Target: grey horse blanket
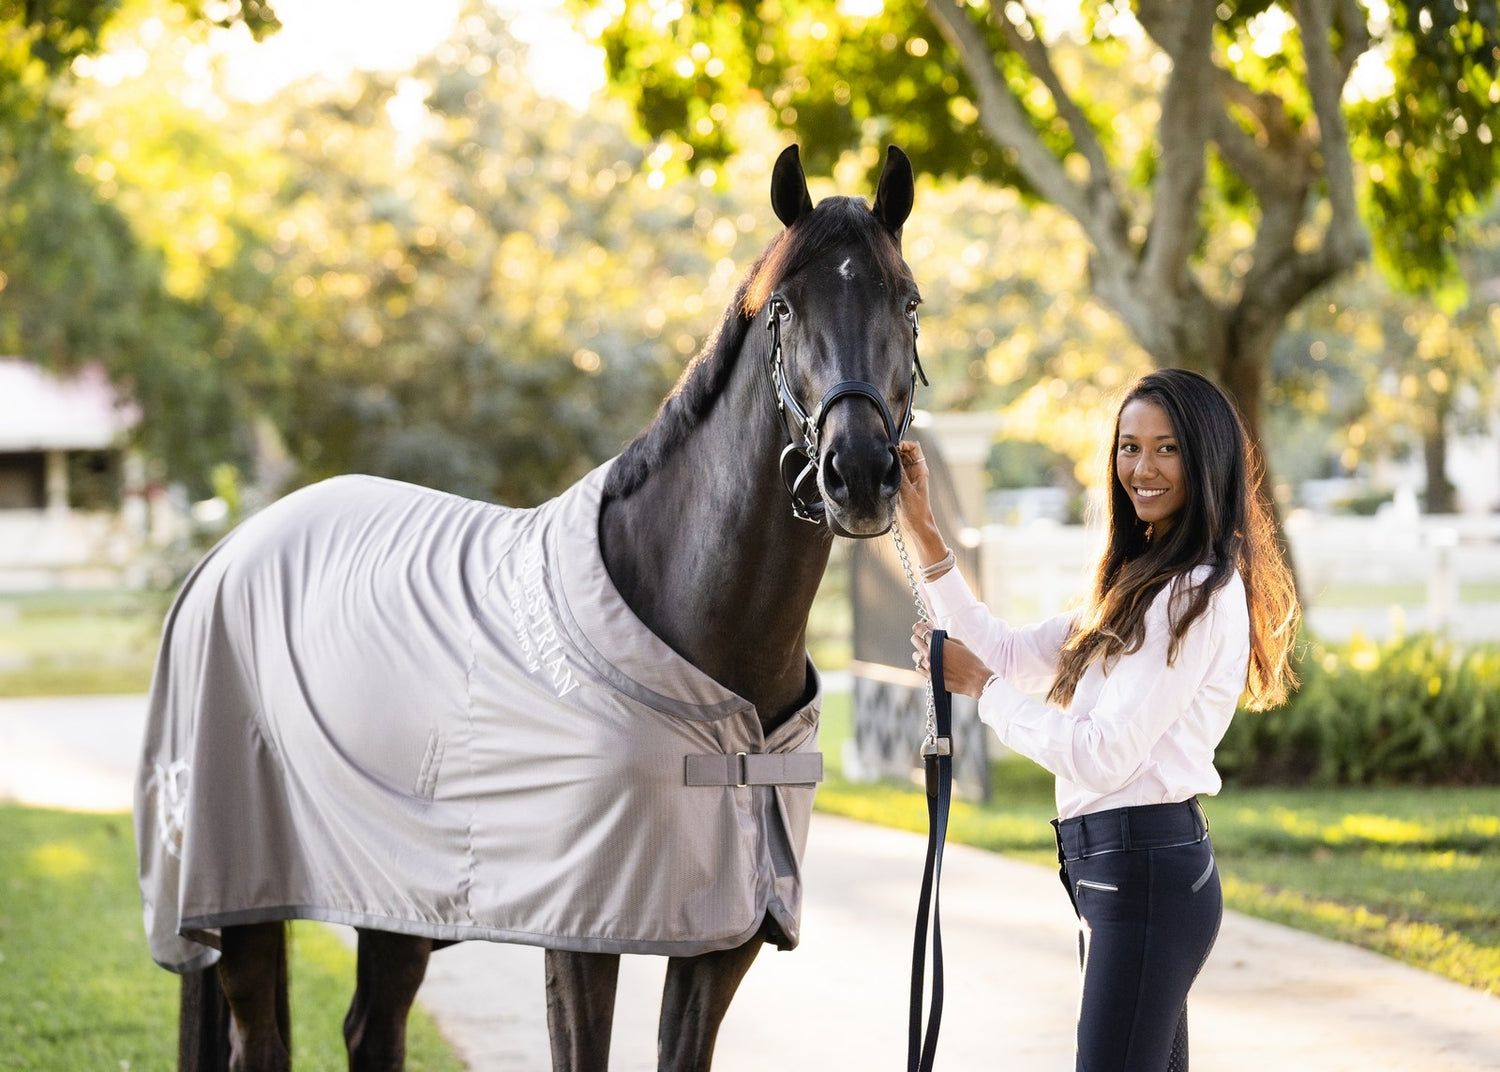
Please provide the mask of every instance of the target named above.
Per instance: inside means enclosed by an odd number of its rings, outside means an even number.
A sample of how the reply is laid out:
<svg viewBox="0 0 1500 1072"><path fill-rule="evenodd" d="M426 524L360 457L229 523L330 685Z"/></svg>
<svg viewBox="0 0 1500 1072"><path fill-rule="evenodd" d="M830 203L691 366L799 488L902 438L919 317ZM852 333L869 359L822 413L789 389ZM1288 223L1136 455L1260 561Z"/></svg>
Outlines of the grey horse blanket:
<svg viewBox="0 0 1500 1072"><path fill-rule="evenodd" d="M753 937L768 912L783 949L797 944L801 901L800 863L821 763L816 741L820 696L766 737L753 707L681 658L636 618L607 577L596 536L605 464L558 498L532 510L506 509L376 477L338 477L295 492L245 521L190 574L167 619L151 693L135 814L145 925L154 959L179 972L215 962L218 927L305 917L454 941L486 938L568 950L689 955L735 946Z"/></svg>

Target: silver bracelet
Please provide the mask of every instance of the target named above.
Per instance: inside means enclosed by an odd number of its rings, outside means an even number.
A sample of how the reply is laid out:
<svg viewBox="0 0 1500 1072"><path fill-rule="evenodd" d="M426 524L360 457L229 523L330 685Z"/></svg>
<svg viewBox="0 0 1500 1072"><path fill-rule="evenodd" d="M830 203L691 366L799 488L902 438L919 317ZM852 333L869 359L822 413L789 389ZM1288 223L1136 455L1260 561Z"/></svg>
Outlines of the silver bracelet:
<svg viewBox="0 0 1500 1072"><path fill-rule="evenodd" d="M923 580L928 581L933 580L935 576L954 567L956 563L956 556L950 547L943 558L936 562L929 565L919 567Z"/></svg>

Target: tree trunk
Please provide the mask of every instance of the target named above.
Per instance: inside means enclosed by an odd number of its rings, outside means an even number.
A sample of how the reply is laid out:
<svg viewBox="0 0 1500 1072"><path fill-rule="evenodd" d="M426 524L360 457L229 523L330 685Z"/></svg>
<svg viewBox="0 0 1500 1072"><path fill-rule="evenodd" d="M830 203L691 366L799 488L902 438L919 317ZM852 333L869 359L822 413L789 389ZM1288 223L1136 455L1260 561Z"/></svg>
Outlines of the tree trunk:
<svg viewBox="0 0 1500 1072"><path fill-rule="evenodd" d="M1456 487L1446 478L1447 446L1446 427L1450 401L1446 395L1433 398L1429 420L1423 430L1423 448L1426 478L1425 512L1429 514L1447 514L1457 512Z"/></svg>
<svg viewBox="0 0 1500 1072"><path fill-rule="evenodd" d="M1257 465L1259 480L1256 490L1269 510L1280 550L1296 581L1299 603L1302 598L1302 582L1296 571L1293 550L1286 534L1282 506L1278 499L1262 432L1262 409L1263 389L1277 332L1260 331L1255 333L1233 332L1219 369L1220 383L1239 408Z"/></svg>

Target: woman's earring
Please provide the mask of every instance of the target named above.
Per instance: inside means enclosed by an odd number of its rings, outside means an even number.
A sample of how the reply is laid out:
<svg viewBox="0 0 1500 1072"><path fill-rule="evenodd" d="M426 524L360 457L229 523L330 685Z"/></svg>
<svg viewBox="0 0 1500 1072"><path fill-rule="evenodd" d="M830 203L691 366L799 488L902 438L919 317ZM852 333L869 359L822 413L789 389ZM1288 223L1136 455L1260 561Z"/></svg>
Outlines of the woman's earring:
<svg viewBox="0 0 1500 1072"><path fill-rule="evenodd" d="M1145 540L1148 545L1151 541L1153 536L1153 525L1149 522L1145 531Z"/></svg>

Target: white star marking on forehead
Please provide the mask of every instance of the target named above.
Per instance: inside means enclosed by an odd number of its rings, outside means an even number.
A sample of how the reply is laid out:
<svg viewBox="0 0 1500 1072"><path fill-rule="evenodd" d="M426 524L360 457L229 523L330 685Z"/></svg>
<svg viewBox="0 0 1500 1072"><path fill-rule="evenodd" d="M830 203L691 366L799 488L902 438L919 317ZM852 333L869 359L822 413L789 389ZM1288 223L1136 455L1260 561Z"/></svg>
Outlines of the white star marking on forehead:
<svg viewBox="0 0 1500 1072"><path fill-rule="evenodd" d="M845 279L851 279L853 275L848 268L852 258L846 258L838 267L837 272Z"/></svg>

